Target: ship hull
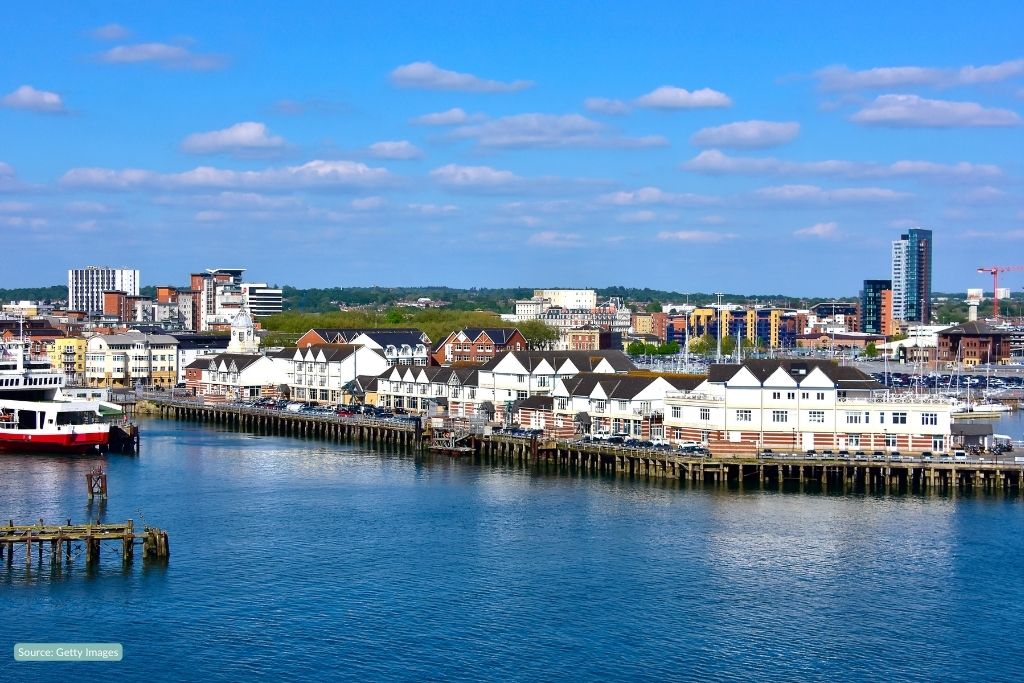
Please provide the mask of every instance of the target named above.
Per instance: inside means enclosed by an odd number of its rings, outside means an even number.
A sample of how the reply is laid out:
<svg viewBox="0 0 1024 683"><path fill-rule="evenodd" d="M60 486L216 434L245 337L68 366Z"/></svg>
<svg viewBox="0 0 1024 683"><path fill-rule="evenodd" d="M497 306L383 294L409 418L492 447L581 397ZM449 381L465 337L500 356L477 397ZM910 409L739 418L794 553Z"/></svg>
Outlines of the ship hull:
<svg viewBox="0 0 1024 683"><path fill-rule="evenodd" d="M89 432L69 434L47 434L38 432L28 433L0 432L0 454L80 454L93 453L109 444L109 430L100 432Z"/></svg>

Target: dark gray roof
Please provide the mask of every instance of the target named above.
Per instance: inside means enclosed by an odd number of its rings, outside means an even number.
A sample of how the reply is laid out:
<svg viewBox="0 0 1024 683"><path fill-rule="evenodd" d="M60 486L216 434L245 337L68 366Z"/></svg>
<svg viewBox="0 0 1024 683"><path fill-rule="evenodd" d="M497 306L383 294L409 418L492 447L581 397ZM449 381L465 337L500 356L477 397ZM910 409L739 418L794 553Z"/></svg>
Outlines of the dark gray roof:
<svg viewBox="0 0 1024 683"><path fill-rule="evenodd" d="M311 328L328 343L347 343L361 334L366 334L381 344L376 335L384 333L390 334L413 335L417 338L416 343L429 343L429 338L424 342L420 337L426 338L425 333L415 328Z"/></svg>
<svg viewBox="0 0 1024 683"><path fill-rule="evenodd" d="M239 371L251 365L263 357L262 355L222 353L217 355L201 357L187 367L194 367L196 363L202 362L201 367L209 367L211 363L219 364L224 363L230 366L233 363Z"/></svg>
<svg viewBox="0 0 1024 683"><path fill-rule="evenodd" d="M993 434L993 425L989 423L954 423L951 427L951 435L956 436L987 436Z"/></svg>
<svg viewBox="0 0 1024 683"><path fill-rule="evenodd" d="M980 321L970 321L941 331L937 334L945 336L950 335L987 336L996 336L1013 334L1012 330L1002 329L998 329L986 322Z"/></svg>
<svg viewBox="0 0 1024 683"><path fill-rule="evenodd" d="M635 397L659 378L666 380L670 385L679 390L693 390L704 378L651 375L628 375L597 373L582 373L570 378L564 379L563 383L570 395L577 396L590 395L599 384L610 399L631 399Z"/></svg>
<svg viewBox="0 0 1024 683"><path fill-rule="evenodd" d="M746 368L762 384L781 367L788 374L798 382L817 368L836 384L837 389L880 389L884 388L872 376L851 366L841 366L832 361L813 359L806 360L796 359L777 359L773 360L747 360L742 363L714 364L710 366L708 382L723 383L728 381L742 368Z"/></svg>
<svg viewBox="0 0 1024 683"><path fill-rule="evenodd" d="M527 370L531 371L545 361L557 367L569 359L582 373L596 368L602 360L607 360L616 372L626 372L637 369L623 351L615 350L597 350L595 351L507 351L496 356L480 367L481 370L492 370L499 363L510 354L514 355Z"/></svg>
<svg viewBox="0 0 1024 683"><path fill-rule="evenodd" d="M474 340L478 338L482 333L486 333L489 338L496 344L502 345L506 344L511 337L517 330L516 328L464 328L462 331L467 337Z"/></svg>
<svg viewBox="0 0 1024 683"><path fill-rule="evenodd" d="M553 397L536 395L521 400L517 402L517 408L521 410L524 408L530 409L549 410L553 410Z"/></svg>

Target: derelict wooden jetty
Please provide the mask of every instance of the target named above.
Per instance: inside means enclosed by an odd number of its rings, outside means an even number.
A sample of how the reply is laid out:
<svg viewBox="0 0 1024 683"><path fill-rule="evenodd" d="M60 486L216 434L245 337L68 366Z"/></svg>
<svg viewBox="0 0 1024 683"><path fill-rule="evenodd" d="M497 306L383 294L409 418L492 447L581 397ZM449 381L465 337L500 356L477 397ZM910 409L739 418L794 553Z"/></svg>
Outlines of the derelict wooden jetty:
<svg viewBox="0 0 1024 683"><path fill-rule="evenodd" d="M71 524L70 519L66 525L46 525L41 518L36 525L17 525L11 520L7 526L0 526L0 559L9 567L13 566L16 553L23 556L22 561L26 567L32 566L34 554L40 567L44 564L44 557L48 557L50 566L54 568L61 566L62 562L71 563L75 557L84 552L87 567L99 562L103 545L115 545L125 565L132 562L136 545L142 545L144 559L150 560L165 560L169 558L169 542L167 532L156 528L146 527L137 533L132 519L124 523L94 524Z"/></svg>

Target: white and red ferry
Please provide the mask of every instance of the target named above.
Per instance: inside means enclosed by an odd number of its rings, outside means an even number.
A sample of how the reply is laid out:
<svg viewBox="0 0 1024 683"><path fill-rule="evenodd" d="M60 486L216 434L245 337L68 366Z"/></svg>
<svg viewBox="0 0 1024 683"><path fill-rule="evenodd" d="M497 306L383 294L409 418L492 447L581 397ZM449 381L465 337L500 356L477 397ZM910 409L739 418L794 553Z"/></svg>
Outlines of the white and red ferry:
<svg viewBox="0 0 1024 683"><path fill-rule="evenodd" d="M120 415L122 410L115 404L92 400L75 400L65 397L62 392L65 382L65 374L52 368L49 360L32 358L28 351L28 345L20 341L0 342L0 453L28 453L79 454L95 451L108 445L110 436L110 417Z"/></svg>

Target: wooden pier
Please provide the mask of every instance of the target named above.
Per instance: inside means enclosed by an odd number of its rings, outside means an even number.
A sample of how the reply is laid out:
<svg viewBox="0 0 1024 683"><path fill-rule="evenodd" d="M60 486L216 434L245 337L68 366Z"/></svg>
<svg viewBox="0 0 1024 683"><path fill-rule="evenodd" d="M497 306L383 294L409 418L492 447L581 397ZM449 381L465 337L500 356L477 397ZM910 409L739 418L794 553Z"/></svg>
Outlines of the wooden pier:
<svg viewBox="0 0 1024 683"><path fill-rule="evenodd" d="M240 406L209 404L171 399L151 399L161 417L204 422L263 433L382 445L421 447L424 443L421 427L418 423L381 420L359 416L326 416Z"/></svg>
<svg viewBox="0 0 1024 683"><path fill-rule="evenodd" d="M584 472L745 487L780 488L784 487L909 492L974 490L1020 492L1024 486L1024 463L909 459L860 460L812 458L802 456L717 454L713 457L693 456L671 451L631 448L595 443L519 437L500 434L471 436L450 441L425 439L417 424L373 419L356 416L322 416L229 405L205 405L200 402L162 399L154 400L160 417L201 421L254 432L430 450L484 462L533 467L554 472Z"/></svg>
<svg viewBox="0 0 1024 683"><path fill-rule="evenodd" d="M765 457L735 456L698 457L665 451L648 451L601 445L493 435L474 441L474 454L479 461L518 466L530 466L567 472L585 472L646 478L667 478L693 483L733 485L741 487L776 489L792 485L799 489L884 491L889 492L943 492L972 490L994 492L1020 492L1024 486L1024 464L1008 461L968 461L907 459L861 460L769 456Z"/></svg>
<svg viewBox="0 0 1024 683"><path fill-rule="evenodd" d="M76 554L75 548L84 549L86 566L92 566L100 562L101 550L103 543L117 545L124 565L133 562L135 545L142 545L144 559L163 561L169 559L169 543L166 531L145 526L141 533L136 533L132 519L124 523L102 524L71 524L70 519L66 525L46 525L41 518L36 525L17 525L11 520L7 526L0 526L0 559L9 568L13 566L16 551L21 551L25 567L31 567L34 553L39 566L43 565L45 556L49 556L49 563L52 568L60 567L62 562L71 563Z"/></svg>

